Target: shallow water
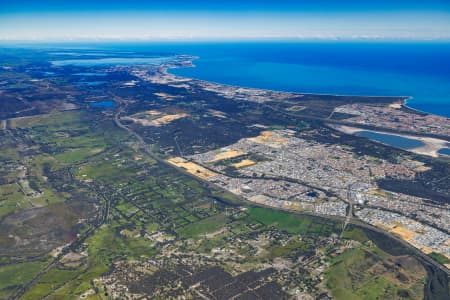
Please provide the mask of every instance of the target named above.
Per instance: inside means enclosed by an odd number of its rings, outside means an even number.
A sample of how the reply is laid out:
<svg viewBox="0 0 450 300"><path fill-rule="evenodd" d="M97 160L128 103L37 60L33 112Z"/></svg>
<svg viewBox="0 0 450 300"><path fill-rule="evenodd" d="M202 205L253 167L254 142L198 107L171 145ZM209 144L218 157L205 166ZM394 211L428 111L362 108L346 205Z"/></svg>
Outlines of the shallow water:
<svg viewBox="0 0 450 300"><path fill-rule="evenodd" d="M89 103L89 106L99 108L103 108L107 109L112 108L116 105L115 104L113 101L100 101L98 102L93 102Z"/></svg>
<svg viewBox="0 0 450 300"><path fill-rule="evenodd" d="M438 153L441 154L445 155L450 156L450 148L443 148L439 150Z"/></svg>
<svg viewBox="0 0 450 300"><path fill-rule="evenodd" d="M139 58L133 57L115 57L113 58L87 59L78 59L62 60L58 60L52 61L52 64L56 66L63 66L70 65L86 67L97 66L125 65L157 65L173 59L173 57L143 57Z"/></svg>
<svg viewBox="0 0 450 300"><path fill-rule="evenodd" d="M107 76L107 74L105 73L101 73L85 72L81 72L79 73L75 73L72 75L81 76Z"/></svg>

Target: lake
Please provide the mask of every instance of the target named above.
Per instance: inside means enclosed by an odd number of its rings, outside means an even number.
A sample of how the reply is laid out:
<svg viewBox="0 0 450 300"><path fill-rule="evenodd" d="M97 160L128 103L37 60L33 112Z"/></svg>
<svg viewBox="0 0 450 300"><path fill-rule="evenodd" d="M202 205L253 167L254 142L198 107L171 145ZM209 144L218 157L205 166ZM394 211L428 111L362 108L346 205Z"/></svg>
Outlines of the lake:
<svg viewBox="0 0 450 300"><path fill-rule="evenodd" d="M444 155L450 156L450 148L443 148L439 150L438 153Z"/></svg>
<svg viewBox="0 0 450 300"><path fill-rule="evenodd" d="M384 133L380 133L371 131L360 131L355 133L355 135L368 138L391 146L407 150L423 146L426 145L422 141L414 139L401 136Z"/></svg>

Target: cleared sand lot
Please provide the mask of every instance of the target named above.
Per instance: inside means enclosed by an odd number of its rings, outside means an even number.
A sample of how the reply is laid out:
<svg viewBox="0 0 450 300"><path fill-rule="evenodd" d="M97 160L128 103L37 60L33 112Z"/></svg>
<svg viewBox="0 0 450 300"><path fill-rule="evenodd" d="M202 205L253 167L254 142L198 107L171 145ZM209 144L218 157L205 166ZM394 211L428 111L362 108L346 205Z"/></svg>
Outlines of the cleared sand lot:
<svg viewBox="0 0 450 300"><path fill-rule="evenodd" d="M181 112L179 113L166 113L155 110L149 110L142 113L138 113L130 116L122 117L123 120L128 120L143 126L161 126L172 122L179 119L184 118L189 116L189 114Z"/></svg>
<svg viewBox="0 0 450 300"><path fill-rule="evenodd" d="M278 148L282 146L287 144L287 139L276 132L274 131L262 131L260 135L256 137L250 138L248 138L248 140L256 143L263 144L273 147Z"/></svg>
<svg viewBox="0 0 450 300"><path fill-rule="evenodd" d="M231 165L236 168L241 168L252 165L256 164L256 162L252 160L248 159L245 159Z"/></svg>
<svg viewBox="0 0 450 300"><path fill-rule="evenodd" d="M208 161L208 163L212 163L227 159L233 158L245 155L248 153L242 151L236 150L230 150L232 151L228 151L222 152L216 155L212 160Z"/></svg>
<svg viewBox="0 0 450 300"><path fill-rule="evenodd" d="M176 157L166 160L171 164L184 169L189 173L203 179L208 179L208 178L216 176L217 174L199 165L192 162L190 162L180 157Z"/></svg>

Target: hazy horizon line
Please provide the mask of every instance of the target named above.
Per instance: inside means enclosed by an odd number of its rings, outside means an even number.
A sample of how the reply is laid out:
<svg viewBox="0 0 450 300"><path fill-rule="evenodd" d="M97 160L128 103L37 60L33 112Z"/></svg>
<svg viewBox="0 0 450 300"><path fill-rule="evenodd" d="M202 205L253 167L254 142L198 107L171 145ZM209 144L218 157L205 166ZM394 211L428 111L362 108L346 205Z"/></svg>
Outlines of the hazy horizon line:
<svg viewBox="0 0 450 300"><path fill-rule="evenodd" d="M49 43L94 42L207 42L211 41L212 42L253 41L275 41L297 42L305 41L344 42L348 41L387 42L450 42L450 36L446 37L432 37L428 38L408 37L372 37L368 36L346 37L287 37L204 37L200 38L182 37L107 37L87 37L65 38L30 38L26 39L20 38L10 38L0 37L0 43Z"/></svg>

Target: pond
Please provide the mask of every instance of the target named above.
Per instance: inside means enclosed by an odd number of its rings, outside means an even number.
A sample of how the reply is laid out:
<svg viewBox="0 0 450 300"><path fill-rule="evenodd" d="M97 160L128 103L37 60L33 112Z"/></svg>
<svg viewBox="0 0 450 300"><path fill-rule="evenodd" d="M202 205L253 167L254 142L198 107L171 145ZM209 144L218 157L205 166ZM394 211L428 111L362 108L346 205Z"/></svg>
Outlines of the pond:
<svg viewBox="0 0 450 300"><path fill-rule="evenodd" d="M89 106L96 108L100 108L107 109L113 108L115 105L116 104L112 101L100 101L98 102L93 102L89 103Z"/></svg>

